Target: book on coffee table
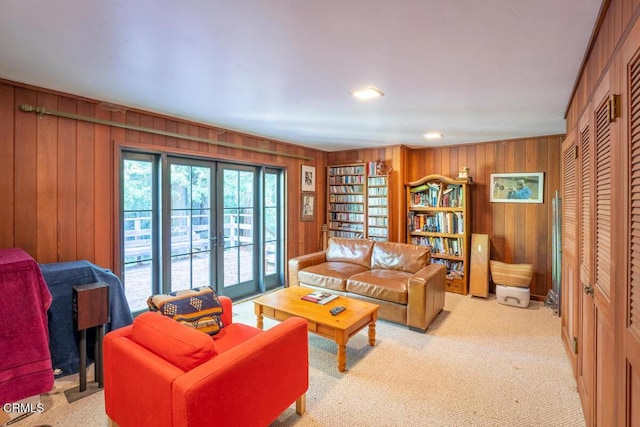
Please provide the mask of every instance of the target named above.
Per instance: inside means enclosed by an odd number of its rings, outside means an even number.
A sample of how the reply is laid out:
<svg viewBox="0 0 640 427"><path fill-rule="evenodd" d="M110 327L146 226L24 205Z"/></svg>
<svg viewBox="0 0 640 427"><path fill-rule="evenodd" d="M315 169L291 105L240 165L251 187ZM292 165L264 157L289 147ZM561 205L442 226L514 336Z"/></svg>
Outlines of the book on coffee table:
<svg viewBox="0 0 640 427"><path fill-rule="evenodd" d="M311 293L301 297L302 300L308 301L316 303L323 305L337 298L338 295L327 292L319 291L315 291Z"/></svg>

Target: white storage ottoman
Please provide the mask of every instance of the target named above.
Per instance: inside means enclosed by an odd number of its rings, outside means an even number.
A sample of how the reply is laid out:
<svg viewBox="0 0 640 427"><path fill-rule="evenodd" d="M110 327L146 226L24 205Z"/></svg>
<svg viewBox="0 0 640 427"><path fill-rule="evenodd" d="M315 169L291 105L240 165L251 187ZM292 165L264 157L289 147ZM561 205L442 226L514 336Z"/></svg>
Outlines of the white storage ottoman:
<svg viewBox="0 0 640 427"><path fill-rule="evenodd" d="M523 287L507 286L496 284L496 296L499 303L507 305L526 308L529 304L530 298L530 291L529 287Z"/></svg>

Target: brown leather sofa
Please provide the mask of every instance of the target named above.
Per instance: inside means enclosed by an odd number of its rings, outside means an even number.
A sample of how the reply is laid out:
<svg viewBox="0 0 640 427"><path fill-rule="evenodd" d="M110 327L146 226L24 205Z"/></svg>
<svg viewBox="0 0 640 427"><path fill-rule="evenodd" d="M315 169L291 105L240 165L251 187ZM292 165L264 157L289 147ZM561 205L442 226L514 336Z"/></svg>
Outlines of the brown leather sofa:
<svg viewBox="0 0 640 427"><path fill-rule="evenodd" d="M289 260L289 286L303 286L315 289L319 289L370 302L380 305L378 316L382 319L407 325L410 329L424 331L444 306L446 269L443 265L430 263L430 251L428 247L408 244L388 242L376 242L364 239L334 238L329 239L327 250L297 257Z"/></svg>

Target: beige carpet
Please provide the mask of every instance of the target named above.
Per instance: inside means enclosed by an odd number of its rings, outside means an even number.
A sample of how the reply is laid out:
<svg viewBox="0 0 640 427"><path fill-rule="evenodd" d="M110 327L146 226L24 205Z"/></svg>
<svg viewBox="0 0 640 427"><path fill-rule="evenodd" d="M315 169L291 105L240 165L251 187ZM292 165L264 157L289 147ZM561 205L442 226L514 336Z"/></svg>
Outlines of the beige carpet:
<svg viewBox="0 0 640 427"><path fill-rule="evenodd" d="M377 325L377 342L374 348L368 345L366 330L351 339L347 347L347 373L337 372L335 343L310 334L310 387L307 394L307 413L300 418L291 406L272 426L572 426L585 426L574 379L560 337L560 319L538 302L532 302L528 310L498 304L493 295L487 300L447 293L445 309L425 334L413 332L402 326L381 321ZM55 391L41 398L47 410L18 422L14 426L106 426L102 391L68 405L63 393L77 378L65 377L65 381L57 380ZM234 307L234 321L254 324L253 303L245 302ZM267 320L265 328L274 324Z"/></svg>

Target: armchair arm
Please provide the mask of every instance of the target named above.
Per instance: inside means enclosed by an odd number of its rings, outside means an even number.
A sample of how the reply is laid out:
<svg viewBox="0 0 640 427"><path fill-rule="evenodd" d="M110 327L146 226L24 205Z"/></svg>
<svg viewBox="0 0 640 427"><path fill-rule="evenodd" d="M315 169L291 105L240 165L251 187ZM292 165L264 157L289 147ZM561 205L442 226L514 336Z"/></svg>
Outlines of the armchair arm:
<svg viewBox="0 0 640 427"><path fill-rule="evenodd" d="M173 426L252 425L267 425L274 420L296 400L303 399L308 387L308 349L307 324L306 320L294 317L286 320L208 361L186 373L175 381L173 389Z"/></svg>
<svg viewBox="0 0 640 427"><path fill-rule="evenodd" d="M407 324L410 328L414 328L422 331L426 330L429 324L444 307L446 272L446 268L444 265L431 263L426 266L413 275L409 280L407 318Z"/></svg>
<svg viewBox="0 0 640 427"><path fill-rule="evenodd" d="M232 300L228 297L220 295L218 298L221 303L223 311L222 315L222 319L223 325L229 325L233 323L233 309Z"/></svg>
<svg viewBox="0 0 640 427"><path fill-rule="evenodd" d="M288 286L299 286L298 273L301 270L308 267L326 262L326 251L319 251L290 259L288 263L289 271L289 281Z"/></svg>

